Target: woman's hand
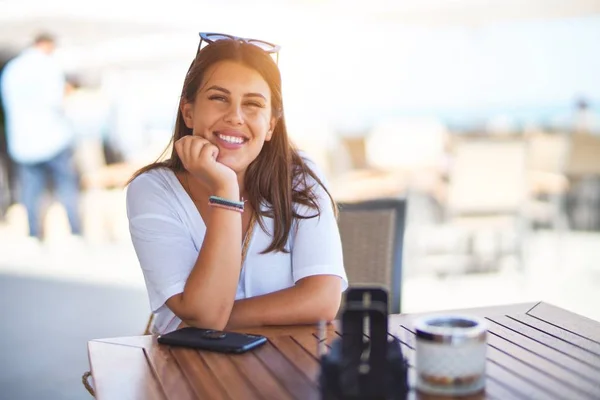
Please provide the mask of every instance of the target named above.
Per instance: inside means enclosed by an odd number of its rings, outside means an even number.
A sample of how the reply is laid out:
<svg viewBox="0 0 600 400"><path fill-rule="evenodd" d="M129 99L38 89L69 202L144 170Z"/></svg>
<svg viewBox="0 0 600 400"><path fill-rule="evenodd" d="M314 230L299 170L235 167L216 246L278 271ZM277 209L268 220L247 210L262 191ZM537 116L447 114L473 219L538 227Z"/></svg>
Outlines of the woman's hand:
<svg viewBox="0 0 600 400"><path fill-rule="evenodd" d="M175 148L182 162L185 169L194 177L206 185L211 193L218 193L238 186L236 173L232 169L217 161L217 157L219 153L218 147L212 144L207 140L197 136L187 135L175 142Z"/></svg>

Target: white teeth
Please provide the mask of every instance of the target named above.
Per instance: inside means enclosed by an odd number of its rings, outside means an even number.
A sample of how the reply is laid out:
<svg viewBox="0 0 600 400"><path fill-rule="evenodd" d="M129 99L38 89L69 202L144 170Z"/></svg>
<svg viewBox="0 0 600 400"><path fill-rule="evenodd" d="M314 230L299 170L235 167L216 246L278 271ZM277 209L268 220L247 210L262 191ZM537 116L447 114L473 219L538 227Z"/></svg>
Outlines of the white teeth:
<svg viewBox="0 0 600 400"><path fill-rule="evenodd" d="M218 136L220 139L230 143L239 144L243 143L244 141L244 139L240 137L235 136L231 136L223 135L219 134Z"/></svg>

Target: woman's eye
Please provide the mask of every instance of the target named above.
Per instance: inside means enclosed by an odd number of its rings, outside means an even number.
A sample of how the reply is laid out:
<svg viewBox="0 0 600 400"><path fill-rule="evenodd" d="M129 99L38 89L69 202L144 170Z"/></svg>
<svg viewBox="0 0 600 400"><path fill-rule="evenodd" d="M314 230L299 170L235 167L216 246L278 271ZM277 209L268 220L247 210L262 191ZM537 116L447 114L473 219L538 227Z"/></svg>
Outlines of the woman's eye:
<svg viewBox="0 0 600 400"><path fill-rule="evenodd" d="M213 95L215 96L210 96L209 99L210 100L222 101L226 101L227 99L223 96L219 96Z"/></svg>
<svg viewBox="0 0 600 400"><path fill-rule="evenodd" d="M253 102L249 102L245 104L252 107L264 108L263 107L263 105L261 103Z"/></svg>

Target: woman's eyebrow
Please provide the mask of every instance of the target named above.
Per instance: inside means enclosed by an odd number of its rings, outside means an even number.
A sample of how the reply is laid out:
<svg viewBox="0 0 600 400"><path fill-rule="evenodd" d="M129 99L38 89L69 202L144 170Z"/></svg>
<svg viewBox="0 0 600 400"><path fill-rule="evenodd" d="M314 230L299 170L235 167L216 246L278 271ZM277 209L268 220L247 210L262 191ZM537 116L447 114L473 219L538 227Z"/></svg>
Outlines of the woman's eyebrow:
<svg viewBox="0 0 600 400"><path fill-rule="evenodd" d="M226 94L230 94L232 93L228 90L222 87L215 85L212 86L206 89L206 91L215 90L220 91Z"/></svg>
<svg viewBox="0 0 600 400"><path fill-rule="evenodd" d="M266 101L267 100L265 96L263 94L259 93L248 93L244 94L244 97L257 97L261 98Z"/></svg>
<svg viewBox="0 0 600 400"><path fill-rule="evenodd" d="M230 96L231 92L227 89L220 86L214 85L206 89L206 91L214 90L222 92ZM244 97L257 97L261 98L265 101L267 100L265 96L263 94L256 92L250 92L252 93L248 93L244 94Z"/></svg>

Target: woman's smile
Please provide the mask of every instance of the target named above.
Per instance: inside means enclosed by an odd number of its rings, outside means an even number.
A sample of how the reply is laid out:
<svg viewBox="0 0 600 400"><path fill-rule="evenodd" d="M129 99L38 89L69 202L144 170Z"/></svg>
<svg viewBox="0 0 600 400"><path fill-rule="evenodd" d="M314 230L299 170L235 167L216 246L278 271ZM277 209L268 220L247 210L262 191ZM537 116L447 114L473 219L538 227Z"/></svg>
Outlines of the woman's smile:
<svg viewBox="0 0 600 400"><path fill-rule="evenodd" d="M214 135L217 140L217 147L232 150L240 149L244 144L248 142L249 138L240 131L232 130L220 130L214 132Z"/></svg>

